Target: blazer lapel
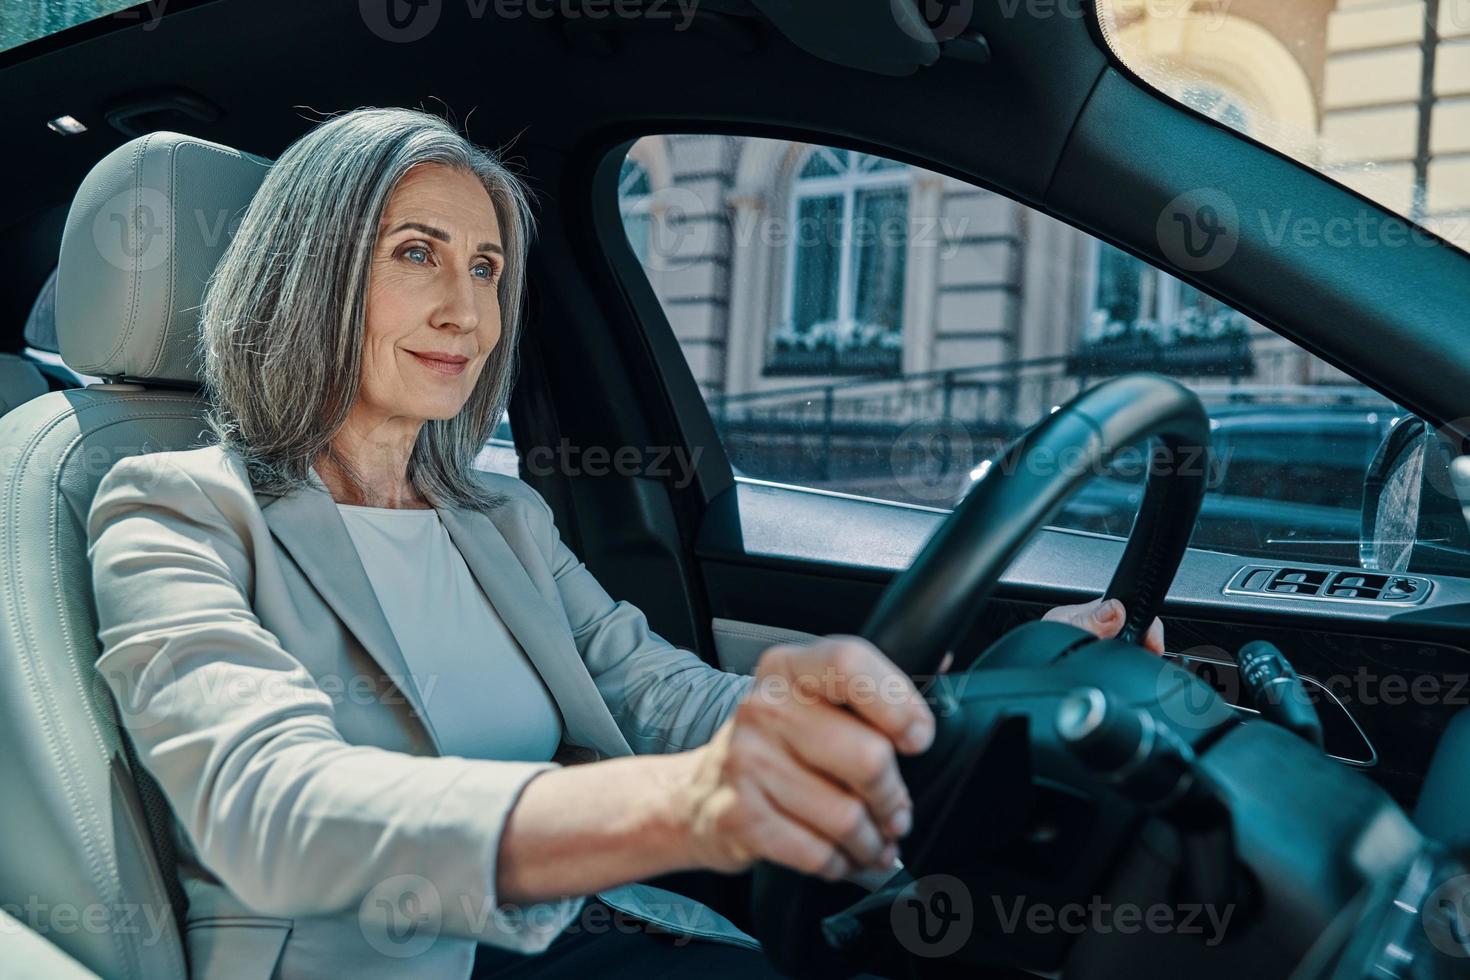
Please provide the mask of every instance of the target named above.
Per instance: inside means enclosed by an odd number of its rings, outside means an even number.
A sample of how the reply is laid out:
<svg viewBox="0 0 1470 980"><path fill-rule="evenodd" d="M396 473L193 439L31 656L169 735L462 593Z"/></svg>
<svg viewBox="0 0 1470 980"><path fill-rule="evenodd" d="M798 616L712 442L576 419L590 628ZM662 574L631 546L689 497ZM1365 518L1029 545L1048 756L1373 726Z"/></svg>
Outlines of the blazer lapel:
<svg viewBox="0 0 1470 980"><path fill-rule="evenodd" d="M487 515L471 509L442 508L438 511L451 538L507 628L516 638L543 679L561 711L571 741L611 755L628 755L633 753L586 668L561 615L537 590L523 563Z"/></svg>
<svg viewBox="0 0 1470 980"><path fill-rule="evenodd" d="M487 515L472 510L449 507L436 509L451 538L498 615L522 647L560 709L570 741L612 755L629 755L632 751L600 695L558 613L537 590L521 561ZM403 655L329 490L314 469L309 470L313 487L285 497L262 499L262 511L272 532L325 601L404 696L438 748L442 749Z"/></svg>
<svg viewBox="0 0 1470 980"><path fill-rule="evenodd" d="M405 659L382 609L333 498L314 468L310 472L314 488L283 497L263 499L261 509L272 532L332 610L338 615L361 645L403 695L437 747L441 747Z"/></svg>

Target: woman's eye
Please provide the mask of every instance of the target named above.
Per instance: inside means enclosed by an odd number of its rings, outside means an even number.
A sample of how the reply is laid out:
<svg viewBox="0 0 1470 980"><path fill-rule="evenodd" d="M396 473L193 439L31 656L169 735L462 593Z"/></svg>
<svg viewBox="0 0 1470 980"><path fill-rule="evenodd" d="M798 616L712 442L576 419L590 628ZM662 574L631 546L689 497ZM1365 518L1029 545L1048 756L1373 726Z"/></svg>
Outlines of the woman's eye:
<svg viewBox="0 0 1470 980"><path fill-rule="evenodd" d="M494 266L490 264L484 264L473 267L472 274L487 281L493 282L498 280L499 276L499 270Z"/></svg>
<svg viewBox="0 0 1470 980"><path fill-rule="evenodd" d="M405 250L404 255L409 261L420 264L427 262L429 258L429 253L427 249L419 246L415 246Z"/></svg>

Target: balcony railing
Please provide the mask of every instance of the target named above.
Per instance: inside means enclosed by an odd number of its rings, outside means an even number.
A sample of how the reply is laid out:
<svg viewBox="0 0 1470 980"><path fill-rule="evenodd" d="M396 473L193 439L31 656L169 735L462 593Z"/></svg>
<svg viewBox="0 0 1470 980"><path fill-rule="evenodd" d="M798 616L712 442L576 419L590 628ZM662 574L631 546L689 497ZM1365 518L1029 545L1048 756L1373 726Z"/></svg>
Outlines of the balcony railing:
<svg viewBox="0 0 1470 980"><path fill-rule="evenodd" d="M764 367L764 375L770 376L833 375L856 376L896 376L901 370L901 349L874 346L840 349L830 344L810 349L798 347L777 347L772 350Z"/></svg>
<svg viewBox="0 0 1470 980"><path fill-rule="evenodd" d="M1144 333L1129 334L1082 344L1067 360L1067 373L1081 377L1102 377L1137 371L1147 371L1169 375L1195 377L1209 376L1236 379L1253 376L1255 365L1248 336L1242 331L1214 337L1182 337L1166 342Z"/></svg>
<svg viewBox="0 0 1470 980"><path fill-rule="evenodd" d="M747 476L905 499L902 489L874 476L893 473L892 452L904 433L942 432L946 421L962 425L973 459L987 458L1024 429L1092 383L1134 368L1076 373L1075 355L999 364L969 366L884 377L867 377L710 396L707 402L732 463ZM1254 369L1237 376L1214 370L1201 371L1186 382L1210 404L1382 404L1381 396L1359 385L1292 384L1288 379L1298 375L1302 351L1247 351ZM968 470L954 475L957 491L968 477ZM1241 363L1216 359L1195 364ZM1147 362L1143 369L1156 369L1156 362Z"/></svg>

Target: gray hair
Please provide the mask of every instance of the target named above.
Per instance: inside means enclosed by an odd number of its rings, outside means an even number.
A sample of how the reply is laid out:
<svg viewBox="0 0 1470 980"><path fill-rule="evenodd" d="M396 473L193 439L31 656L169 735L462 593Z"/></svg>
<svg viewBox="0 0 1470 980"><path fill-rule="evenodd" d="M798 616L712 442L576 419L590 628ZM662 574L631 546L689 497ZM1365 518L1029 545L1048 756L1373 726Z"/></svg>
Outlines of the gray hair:
<svg viewBox="0 0 1470 980"><path fill-rule="evenodd" d="M472 463L506 408L512 384L525 285L525 258L534 227L527 187L491 152L475 146L442 119L416 110L365 107L333 117L294 142L272 166L211 278L202 303L199 351L209 408L206 421L220 444L242 456L256 491L280 497L310 486L310 466L323 454L361 491L362 477L330 445L357 398L360 384L368 276L380 223L391 192L411 167L434 162L473 173L489 192L501 231L506 264L498 289L503 332L466 404L453 418L425 420L411 453L407 476L412 486L434 506L496 507L502 500L477 480Z"/></svg>

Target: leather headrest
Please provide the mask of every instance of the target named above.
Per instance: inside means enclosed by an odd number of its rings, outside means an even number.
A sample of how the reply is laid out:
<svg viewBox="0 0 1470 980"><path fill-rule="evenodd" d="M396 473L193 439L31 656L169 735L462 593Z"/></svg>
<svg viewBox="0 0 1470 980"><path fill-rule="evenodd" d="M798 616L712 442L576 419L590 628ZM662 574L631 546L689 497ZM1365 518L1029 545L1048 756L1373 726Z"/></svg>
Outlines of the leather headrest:
<svg viewBox="0 0 1470 980"><path fill-rule="evenodd" d="M199 308L207 282L270 164L268 160L215 143L171 132L156 132L127 142L103 158L82 182L68 214L62 241L56 295L56 322L60 353L68 366L81 373L143 381L198 383L201 373L196 351Z"/></svg>

